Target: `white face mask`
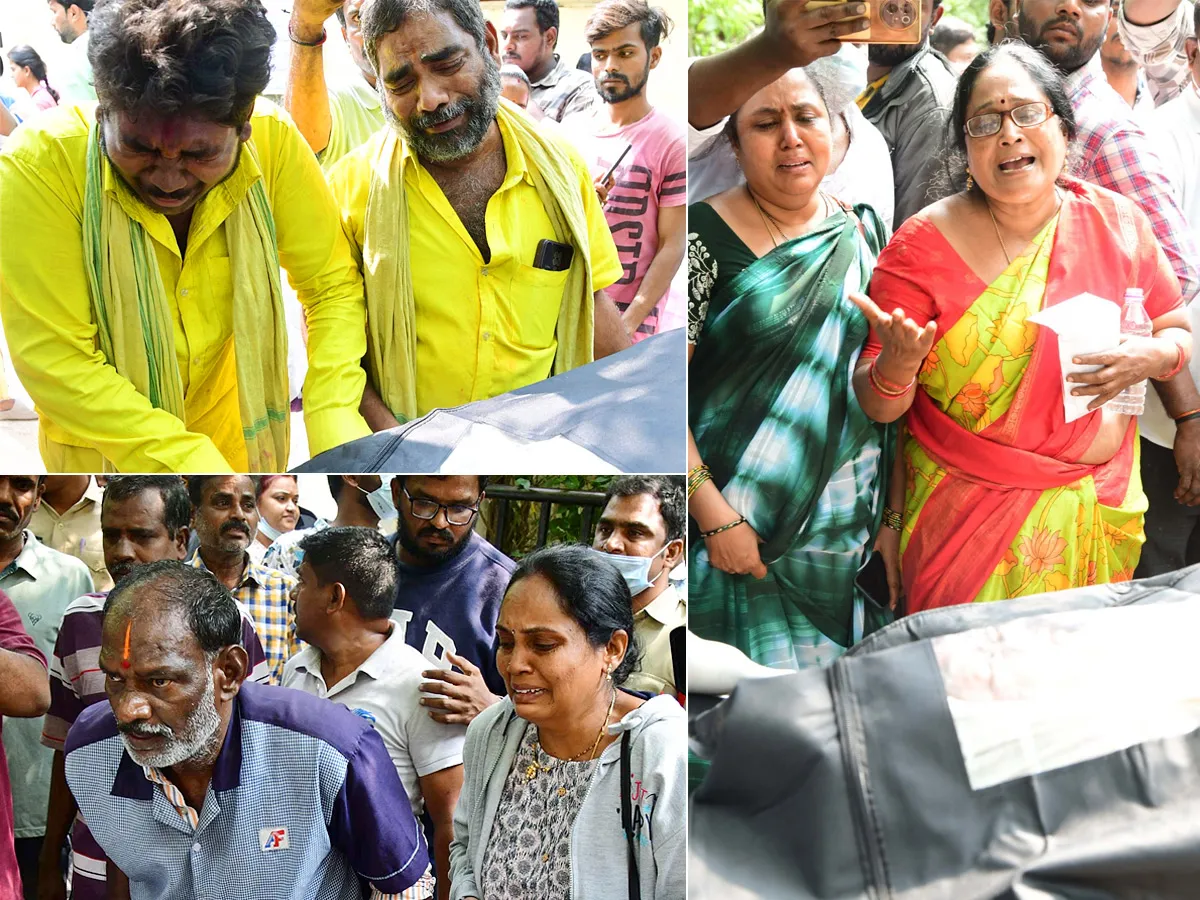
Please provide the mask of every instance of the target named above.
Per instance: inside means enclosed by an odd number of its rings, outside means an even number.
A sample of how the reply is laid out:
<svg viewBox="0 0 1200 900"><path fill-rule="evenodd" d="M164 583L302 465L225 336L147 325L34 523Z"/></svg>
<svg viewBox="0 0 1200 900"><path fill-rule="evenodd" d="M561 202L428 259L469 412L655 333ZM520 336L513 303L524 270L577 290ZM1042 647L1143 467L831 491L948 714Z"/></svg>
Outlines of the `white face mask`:
<svg viewBox="0 0 1200 900"><path fill-rule="evenodd" d="M397 518L398 513L392 501L390 480L381 476L382 482L379 488L373 491L367 491L360 487L356 486L359 491L367 495L368 502L375 513L381 521Z"/></svg>
<svg viewBox="0 0 1200 900"><path fill-rule="evenodd" d="M651 557L630 556L610 553L592 548L592 552L597 554L610 564L616 567L626 582L632 596L636 596L653 586L654 582L666 571L665 567L654 580L648 576L654 559L665 552L670 542Z"/></svg>
<svg viewBox="0 0 1200 900"><path fill-rule="evenodd" d="M282 533L271 525L264 516L260 516L260 518L257 529L259 533L264 535L272 542L278 539Z"/></svg>

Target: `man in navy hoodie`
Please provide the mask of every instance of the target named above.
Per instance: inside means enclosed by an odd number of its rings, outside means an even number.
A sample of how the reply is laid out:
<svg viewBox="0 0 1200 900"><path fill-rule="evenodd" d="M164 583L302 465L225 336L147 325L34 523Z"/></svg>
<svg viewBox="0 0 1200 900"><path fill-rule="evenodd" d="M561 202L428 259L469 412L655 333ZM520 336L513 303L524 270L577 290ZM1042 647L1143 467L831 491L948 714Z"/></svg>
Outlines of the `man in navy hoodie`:
<svg viewBox="0 0 1200 900"><path fill-rule="evenodd" d="M516 563L472 530L486 488L488 476L444 476L396 475L391 484L393 502L398 512L397 531L392 539L401 571L394 618L405 628L405 642L419 650L435 668L423 673L434 681L422 683L421 690L434 696L421 699L436 721L465 725L504 694L504 685L495 666L495 627L502 598Z"/></svg>

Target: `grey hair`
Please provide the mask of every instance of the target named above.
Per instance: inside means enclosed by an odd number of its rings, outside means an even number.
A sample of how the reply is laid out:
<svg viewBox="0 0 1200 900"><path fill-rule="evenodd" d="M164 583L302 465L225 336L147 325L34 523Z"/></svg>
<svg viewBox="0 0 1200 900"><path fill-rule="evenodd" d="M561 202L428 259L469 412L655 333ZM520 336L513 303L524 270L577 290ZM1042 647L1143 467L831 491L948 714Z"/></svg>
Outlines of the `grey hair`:
<svg viewBox="0 0 1200 900"><path fill-rule="evenodd" d="M530 83L528 76L523 69L514 64L505 64L499 68L499 74L501 78L513 78L521 81L529 87Z"/></svg>
<svg viewBox="0 0 1200 900"><path fill-rule="evenodd" d="M360 26L365 56L378 75L378 64L377 45L383 37L399 30L409 18L415 15L427 15L434 16L442 12L448 12L462 30L473 37L479 50L487 56L486 39L486 23L479 0L373 0L362 9Z"/></svg>

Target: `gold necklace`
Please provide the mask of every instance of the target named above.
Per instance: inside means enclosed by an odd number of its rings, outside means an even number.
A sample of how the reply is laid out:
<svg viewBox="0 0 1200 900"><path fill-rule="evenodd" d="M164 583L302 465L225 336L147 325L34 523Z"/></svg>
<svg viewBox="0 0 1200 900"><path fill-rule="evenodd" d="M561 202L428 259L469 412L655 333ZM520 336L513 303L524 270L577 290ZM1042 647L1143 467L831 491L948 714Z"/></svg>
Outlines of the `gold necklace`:
<svg viewBox="0 0 1200 900"><path fill-rule="evenodd" d="M616 699L616 689L614 685L607 714L591 747L575 755L548 766L539 764L536 755L538 751L545 752L540 743L540 739L535 739L533 743L535 752L535 758L525 770L526 781L532 781L540 773L549 774L559 763L581 761L586 756L587 760L591 760L604 734L612 715ZM564 793L561 789L560 795Z"/></svg>
<svg viewBox="0 0 1200 900"><path fill-rule="evenodd" d="M997 237L1006 261L1006 265L1011 265L1012 261L1001 234L989 202L985 196L985 203ZM1055 191L1058 198L1058 204L1054 212L1050 218L1046 220L1047 223L1057 214L1061 208L1063 200L1056 187ZM1044 228L1046 223L1044 222L1035 233L1039 233Z"/></svg>
<svg viewBox="0 0 1200 900"><path fill-rule="evenodd" d="M779 242L775 240L768 223L768 218L775 227L776 232L786 241L793 240L783 230L778 220L764 210L751 190L748 184L745 184L747 193L763 221L765 231L772 240L774 248L779 248ZM821 218L827 218L829 214L829 208L824 196L820 194L824 214Z"/></svg>

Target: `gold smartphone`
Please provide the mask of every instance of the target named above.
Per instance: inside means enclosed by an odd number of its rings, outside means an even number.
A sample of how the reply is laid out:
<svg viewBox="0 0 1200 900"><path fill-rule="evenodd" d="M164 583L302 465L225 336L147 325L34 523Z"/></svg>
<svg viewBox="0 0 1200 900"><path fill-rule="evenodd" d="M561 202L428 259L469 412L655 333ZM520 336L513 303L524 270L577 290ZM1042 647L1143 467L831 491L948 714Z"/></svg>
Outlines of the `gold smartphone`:
<svg viewBox="0 0 1200 900"><path fill-rule="evenodd" d="M866 30L843 36L838 40L851 43L899 44L915 44L921 40L921 21L922 9L920 0L865 0L868 10L869 25ZM837 5L845 0L808 0L806 8L819 8ZM850 17L839 21L849 21L859 17Z"/></svg>

